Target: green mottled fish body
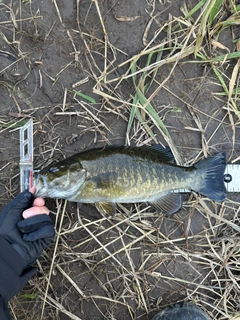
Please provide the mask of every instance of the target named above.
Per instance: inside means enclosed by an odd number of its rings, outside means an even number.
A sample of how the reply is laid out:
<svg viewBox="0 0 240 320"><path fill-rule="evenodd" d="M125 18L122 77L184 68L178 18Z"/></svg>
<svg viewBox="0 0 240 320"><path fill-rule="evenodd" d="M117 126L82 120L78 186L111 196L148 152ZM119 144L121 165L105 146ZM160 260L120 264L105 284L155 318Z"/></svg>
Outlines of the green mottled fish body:
<svg viewBox="0 0 240 320"><path fill-rule="evenodd" d="M154 154L132 154L131 150L126 149L125 152L106 154L99 157L91 161L85 160L81 160L81 164L86 170L87 174L87 178L80 191L76 196L76 200L80 202L97 202L101 201L126 202L130 202L149 201L158 197L159 193L190 186L194 183L195 177L192 173L193 169L183 168L164 163L158 157L154 157Z"/></svg>
<svg viewBox="0 0 240 320"><path fill-rule="evenodd" d="M149 203L158 210L166 213L171 214L179 210L182 204L181 194L177 193L180 189L185 189L194 190L203 194L216 201L223 201L226 196L226 191L223 180L223 176L225 169L225 159L224 155L220 153L199 162L193 166L189 167L177 166L170 149L156 145L151 147L112 147L93 149L75 155L58 163L52 165L42 170L35 178L37 190L37 196L56 198L61 198L83 203L94 203L100 212L105 214L113 212L115 203L126 203L145 202Z"/></svg>

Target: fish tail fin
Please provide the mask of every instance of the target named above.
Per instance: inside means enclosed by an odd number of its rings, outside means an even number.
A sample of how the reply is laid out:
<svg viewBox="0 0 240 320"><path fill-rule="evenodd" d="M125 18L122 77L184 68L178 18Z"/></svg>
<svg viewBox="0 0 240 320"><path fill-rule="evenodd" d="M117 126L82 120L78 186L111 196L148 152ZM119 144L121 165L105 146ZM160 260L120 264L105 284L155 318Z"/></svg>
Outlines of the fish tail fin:
<svg viewBox="0 0 240 320"><path fill-rule="evenodd" d="M203 195L204 195L213 200L217 202L223 202L226 198L226 188L224 182L224 175L226 164L225 153L219 153L198 162L193 166L202 172L201 177L203 177L203 181L199 184L199 188L193 189L196 191Z"/></svg>

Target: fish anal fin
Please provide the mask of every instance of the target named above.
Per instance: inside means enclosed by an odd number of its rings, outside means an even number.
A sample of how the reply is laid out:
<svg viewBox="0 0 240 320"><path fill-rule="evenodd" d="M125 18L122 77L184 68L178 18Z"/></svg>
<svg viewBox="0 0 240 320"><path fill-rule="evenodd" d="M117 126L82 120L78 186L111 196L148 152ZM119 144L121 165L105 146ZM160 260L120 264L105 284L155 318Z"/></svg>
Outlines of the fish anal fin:
<svg viewBox="0 0 240 320"><path fill-rule="evenodd" d="M107 202L98 202L96 203L95 204L95 205L98 211L104 216L110 215L114 215L116 211L116 205L115 203Z"/></svg>
<svg viewBox="0 0 240 320"><path fill-rule="evenodd" d="M182 205L182 198L181 194L177 193L169 193L161 196L157 199L154 201L148 202L153 208L165 214L169 215L173 214L177 212L181 209Z"/></svg>

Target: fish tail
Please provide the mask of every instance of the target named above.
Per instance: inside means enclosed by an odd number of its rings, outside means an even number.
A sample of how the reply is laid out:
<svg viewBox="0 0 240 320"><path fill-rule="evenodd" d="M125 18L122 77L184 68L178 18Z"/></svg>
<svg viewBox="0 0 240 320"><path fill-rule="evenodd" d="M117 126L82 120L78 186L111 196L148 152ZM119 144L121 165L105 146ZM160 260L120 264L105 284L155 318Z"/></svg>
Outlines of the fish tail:
<svg viewBox="0 0 240 320"><path fill-rule="evenodd" d="M219 153L198 162L193 166L202 172L198 171L203 181L199 184L199 188L195 188L194 190L206 196L212 200L218 202L223 202L226 198L226 188L224 182L224 175L226 164L225 153Z"/></svg>

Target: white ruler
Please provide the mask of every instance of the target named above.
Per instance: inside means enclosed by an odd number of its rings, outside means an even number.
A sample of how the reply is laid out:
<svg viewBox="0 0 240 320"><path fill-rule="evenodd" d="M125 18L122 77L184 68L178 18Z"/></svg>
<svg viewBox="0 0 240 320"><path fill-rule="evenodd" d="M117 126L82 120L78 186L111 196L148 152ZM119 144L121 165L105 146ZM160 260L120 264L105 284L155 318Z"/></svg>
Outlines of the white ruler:
<svg viewBox="0 0 240 320"><path fill-rule="evenodd" d="M240 192L240 165L238 164L227 164L224 176L224 180L226 188L228 192Z"/></svg>
<svg viewBox="0 0 240 320"><path fill-rule="evenodd" d="M22 192L32 187L33 185L33 121L31 118L24 126L20 128L20 164L19 162L20 168L20 191Z"/></svg>

